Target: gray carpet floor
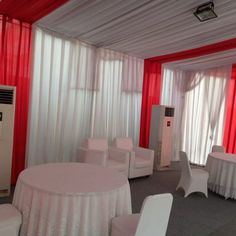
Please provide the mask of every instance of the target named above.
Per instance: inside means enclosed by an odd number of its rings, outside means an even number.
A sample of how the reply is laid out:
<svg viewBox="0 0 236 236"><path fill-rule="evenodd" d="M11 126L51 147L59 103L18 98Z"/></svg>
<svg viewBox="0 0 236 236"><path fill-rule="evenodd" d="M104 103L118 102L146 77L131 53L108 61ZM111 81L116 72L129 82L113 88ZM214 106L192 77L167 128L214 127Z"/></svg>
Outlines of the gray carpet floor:
<svg viewBox="0 0 236 236"><path fill-rule="evenodd" d="M226 199L212 192L208 191L208 199L201 193L193 193L186 198L184 198L184 193L181 189L177 191L175 190L180 177L180 172L178 168L173 168L169 170L155 172L151 177L134 179L130 181L131 192L132 196L132 205L134 213L139 212L143 201L146 196L154 194L167 193L172 193L174 199L171 212L167 233L167 236L236 236L236 200Z"/></svg>
<svg viewBox="0 0 236 236"><path fill-rule="evenodd" d="M139 178L130 180L133 213L136 213L140 211L144 198L149 195L164 193L172 193L174 198L170 218L167 232L167 236L236 236L236 200L228 199L226 200L222 197L209 191L208 194L208 198L205 198L203 194L199 193L194 193L185 198L183 197L185 193L181 190L176 191L175 189L180 177L180 173L178 165L174 164L169 170L161 171L157 171L150 177ZM14 189L13 187L11 196L6 198L0 198L0 203L11 203Z"/></svg>

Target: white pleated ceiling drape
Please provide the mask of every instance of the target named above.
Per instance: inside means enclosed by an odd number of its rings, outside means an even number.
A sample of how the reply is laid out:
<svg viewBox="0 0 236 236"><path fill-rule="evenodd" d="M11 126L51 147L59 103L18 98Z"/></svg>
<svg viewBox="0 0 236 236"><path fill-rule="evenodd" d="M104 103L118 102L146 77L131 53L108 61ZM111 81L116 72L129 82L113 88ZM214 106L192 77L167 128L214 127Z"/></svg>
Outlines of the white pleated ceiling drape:
<svg viewBox="0 0 236 236"><path fill-rule="evenodd" d="M138 144L139 133L143 72L143 60L120 53L103 49L98 49L94 47L83 43L77 40L65 38L42 30L36 27L35 31L34 54L34 66L31 93L31 100L28 135L28 142L27 165L32 165L50 162L63 161L76 161L77 148L81 145L84 139L91 136L96 137L107 137L110 141L117 136L128 136L132 137L135 144Z"/></svg>
<svg viewBox="0 0 236 236"><path fill-rule="evenodd" d="M163 78L161 103L165 105L170 105L175 107L174 135L173 136L173 160L178 160L179 158L178 154L180 150L186 151L191 162L197 164L204 165L206 162L207 156L211 149L212 145L217 144L222 144L224 127L225 109L225 104L228 80L230 77L231 67L227 66L201 70L185 70L167 65L163 67Z"/></svg>
<svg viewBox="0 0 236 236"><path fill-rule="evenodd" d="M236 10L236 0L214 0L214 9L218 17L212 20L204 22L199 22L193 13L199 5L207 2L207 0L130 0L126 1L122 0L104 0L100 1L88 0L70 0L59 8L54 11L37 22L38 25L53 31L62 33L99 47L103 47L137 56L144 58L148 58L172 53L182 51L207 45L236 37L235 25L236 19L235 8Z"/></svg>

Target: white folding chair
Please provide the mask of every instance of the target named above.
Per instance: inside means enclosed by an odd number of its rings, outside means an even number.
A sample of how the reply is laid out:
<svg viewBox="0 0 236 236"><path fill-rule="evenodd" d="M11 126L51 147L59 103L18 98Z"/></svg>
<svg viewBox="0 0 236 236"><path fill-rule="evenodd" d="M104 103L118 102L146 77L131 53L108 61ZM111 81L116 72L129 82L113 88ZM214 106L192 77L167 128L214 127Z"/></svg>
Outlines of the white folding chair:
<svg viewBox="0 0 236 236"><path fill-rule="evenodd" d="M153 150L139 147L134 147L133 144L132 139L127 137L118 137L114 139L114 143L115 147L124 150L129 151L130 155L129 175L128 176L129 178L133 178L143 176L148 176L152 174L153 172L154 152Z"/></svg>
<svg viewBox="0 0 236 236"><path fill-rule="evenodd" d="M111 236L152 236L156 235L161 236L165 236L167 229L173 198L171 194L161 194L159 195L147 196L143 203L142 209L140 214L124 215L125 216L116 217L112 219L112 231Z"/></svg>
<svg viewBox="0 0 236 236"><path fill-rule="evenodd" d="M225 147L220 145L213 145L212 148L212 152L219 152L224 153L225 151Z"/></svg>
<svg viewBox="0 0 236 236"><path fill-rule="evenodd" d="M204 193L206 197L208 197L207 184L208 179L209 177L209 173L201 169L191 169L190 166L186 153L182 151L180 151L181 171L181 176L180 180L176 189L177 191L180 187L181 188L185 191L185 193L184 197L186 197L191 193L196 192L200 192Z"/></svg>

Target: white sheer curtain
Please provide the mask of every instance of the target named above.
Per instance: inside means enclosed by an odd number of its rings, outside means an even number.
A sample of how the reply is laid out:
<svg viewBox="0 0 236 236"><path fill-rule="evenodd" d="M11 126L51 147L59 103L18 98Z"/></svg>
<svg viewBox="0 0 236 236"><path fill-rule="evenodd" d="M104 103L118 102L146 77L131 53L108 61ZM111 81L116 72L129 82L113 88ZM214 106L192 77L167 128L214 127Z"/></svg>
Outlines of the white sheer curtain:
<svg viewBox="0 0 236 236"><path fill-rule="evenodd" d="M230 75L231 67L227 66L196 71L194 70L183 70L176 68L171 68L167 66L163 68L163 83L162 96L161 100L164 105L170 105L175 107L175 120L173 142L174 155L172 159L174 160L178 159L179 150L183 150L186 151L191 162L197 164L204 165L206 161L207 155L210 151L213 144L222 144L224 126L225 100L227 89L227 82Z"/></svg>
<svg viewBox="0 0 236 236"><path fill-rule="evenodd" d="M143 74L143 60L108 50L96 48L76 40L65 38L42 30L36 27L35 31L34 54L34 64L32 85L31 92L31 101L28 134L28 142L27 165L32 165L50 162L63 161L75 161L77 149L81 144L85 138L92 136L99 137L107 137L110 141L116 136L126 135L132 137L135 143L138 143L141 105L141 97Z"/></svg>
<svg viewBox="0 0 236 236"><path fill-rule="evenodd" d="M100 89L94 92L93 106L92 135L96 137L109 137L110 140L117 136L128 136L132 137L135 144L138 143L139 136L140 114L141 95L143 76L143 60L125 55L124 54L103 49L99 49L97 52L97 60L96 81L99 81Z"/></svg>

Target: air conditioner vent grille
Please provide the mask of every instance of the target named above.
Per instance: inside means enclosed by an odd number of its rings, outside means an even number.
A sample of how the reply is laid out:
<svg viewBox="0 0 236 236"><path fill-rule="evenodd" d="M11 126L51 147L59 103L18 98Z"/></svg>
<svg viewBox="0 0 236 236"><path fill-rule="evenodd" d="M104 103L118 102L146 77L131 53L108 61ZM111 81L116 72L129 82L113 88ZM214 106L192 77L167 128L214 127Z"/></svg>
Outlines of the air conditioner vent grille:
<svg viewBox="0 0 236 236"><path fill-rule="evenodd" d="M13 91L13 89L0 89L0 104L13 104L14 89Z"/></svg>

